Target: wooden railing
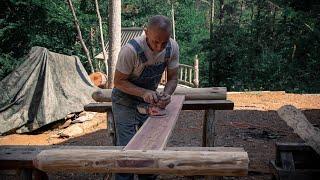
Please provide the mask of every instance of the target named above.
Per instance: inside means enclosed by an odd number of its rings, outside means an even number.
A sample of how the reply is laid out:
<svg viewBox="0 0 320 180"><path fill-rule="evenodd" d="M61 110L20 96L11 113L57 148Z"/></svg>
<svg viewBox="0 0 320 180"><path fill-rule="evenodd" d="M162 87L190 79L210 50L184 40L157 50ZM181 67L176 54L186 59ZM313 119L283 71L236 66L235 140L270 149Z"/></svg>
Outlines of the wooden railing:
<svg viewBox="0 0 320 180"><path fill-rule="evenodd" d="M199 87L199 61L197 56L196 54L194 61L194 66L184 64L180 64L179 66L178 73L178 84L187 85L185 86L194 87ZM165 84L167 80L166 74L166 70L162 77L161 82L161 84Z"/></svg>

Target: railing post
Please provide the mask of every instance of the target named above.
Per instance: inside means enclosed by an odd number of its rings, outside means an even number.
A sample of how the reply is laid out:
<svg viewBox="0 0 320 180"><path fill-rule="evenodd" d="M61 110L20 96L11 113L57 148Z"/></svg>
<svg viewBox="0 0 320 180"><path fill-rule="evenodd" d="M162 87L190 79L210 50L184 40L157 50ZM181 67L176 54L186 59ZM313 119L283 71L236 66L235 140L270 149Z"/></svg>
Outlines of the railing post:
<svg viewBox="0 0 320 180"><path fill-rule="evenodd" d="M194 69L190 68L189 69L189 75L188 80L191 85L192 83L192 70Z"/></svg>
<svg viewBox="0 0 320 180"><path fill-rule="evenodd" d="M184 74L184 81L187 82L188 70L188 68L186 66L185 68L184 71L185 69Z"/></svg>
<svg viewBox="0 0 320 180"><path fill-rule="evenodd" d="M193 81L194 85L196 88L199 87L199 64L198 55L195 55L194 64L194 79Z"/></svg>

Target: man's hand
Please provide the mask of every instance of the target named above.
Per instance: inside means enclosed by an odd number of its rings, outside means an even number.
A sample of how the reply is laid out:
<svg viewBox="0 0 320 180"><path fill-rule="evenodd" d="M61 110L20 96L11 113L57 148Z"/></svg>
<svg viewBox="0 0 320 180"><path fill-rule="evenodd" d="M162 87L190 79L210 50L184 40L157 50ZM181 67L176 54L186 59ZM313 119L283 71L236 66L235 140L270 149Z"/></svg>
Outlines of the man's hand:
<svg viewBox="0 0 320 180"><path fill-rule="evenodd" d="M159 99L158 98L158 93L155 91L150 90L146 90L145 93L144 92L142 96L141 96L145 102L152 104L157 104Z"/></svg>
<svg viewBox="0 0 320 180"><path fill-rule="evenodd" d="M159 100L156 105L157 106L164 109L171 101L171 96L169 94L162 92L160 92L160 93L159 97L160 96Z"/></svg>

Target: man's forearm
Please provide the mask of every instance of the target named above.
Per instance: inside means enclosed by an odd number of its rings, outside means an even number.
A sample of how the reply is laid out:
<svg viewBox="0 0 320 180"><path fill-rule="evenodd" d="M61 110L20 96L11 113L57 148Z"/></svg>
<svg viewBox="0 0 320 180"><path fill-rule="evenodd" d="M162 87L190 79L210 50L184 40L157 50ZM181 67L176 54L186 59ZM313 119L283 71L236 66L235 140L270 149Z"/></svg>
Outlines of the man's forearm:
<svg viewBox="0 0 320 180"><path fill-rule="evenodd" d="M115 88L116 88L128 94L140 97L144 96L143 95L147 90L143 88L137 86L127 80L120 80L116 83L115 84Z"/></svg>
<svg viewBox="0 0 320 180"><path fill-rule="evenodd" d="M173 79L168 81L167 82L164 89L164 93L171 95L172 95L175 90L177 86L178 81L177 79Z"/></svg>

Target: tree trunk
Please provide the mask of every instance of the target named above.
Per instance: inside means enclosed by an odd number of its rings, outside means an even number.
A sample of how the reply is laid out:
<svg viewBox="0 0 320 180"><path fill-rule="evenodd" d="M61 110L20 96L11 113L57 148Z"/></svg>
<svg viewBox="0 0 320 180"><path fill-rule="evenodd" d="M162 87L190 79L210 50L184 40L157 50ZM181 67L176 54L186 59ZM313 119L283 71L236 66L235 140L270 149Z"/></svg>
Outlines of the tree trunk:
<svg viewBox="0 0 320 180"><path fill-rule="evenodd" d="M96 11L99 23L100 35L101 42L103 55L106 68L106 74L108 77L108 65L107 61L108 59L105 47L105 45L103 31L102 21L101 16L99 11L99 7L98 0L95 0Z"/></svg>
<svg viewBox="0 0 320 180"><path fill-rule="evenodd" d="M176 40L175 27L175 23L174 8L174 4L173 3L175 2L171 2L172 9L171 9L172 23L172 27L173 39Z"/></svg>
<svg viewBox="0 0 320 180"><path fill-rule="evenodd" d="M240 1L240 9L239 20L239 24L241 27L241 20L243 12L244 4L244 2L242 1Z"/></svg>
<svg viewBox="0 0 320 180"><path fill-rule="evenodd" d="M108 78L108 88L113 88L114 84L114 81L115 67L118 56L121 46L121 1L119 0L110 0L109 3L109 31L109 50L108 73L109 71Z"/></svg>
<svg viewBox="0 0 320 180"><path fill-rule="evenodd" d="M90 56L93 57L94 57L96 53L95 54L96 50L95 52L94 38L95 34L95 29L96 28L92 27L90 29L90 51L91 49L90 54L91 52ZM99 65L98 68L96 70L98 69L99 71L100 69ZM94 66L96 65L95 63Z"/></svg>
<svg viewBox="0 0 320 180"><path fill-rule="evenodd" d="M224 0L220 0L220 12L219 19L220 21L219 22L221 26L222 22L222 21L224 17Z"/></svg>
<svg viewBox="0 0 320 180"><path fill-rule="evenodd" d="M77 30L78 36L79 39L82 47L86 55L91 69L91 73L95 72L94 71L93 65L92 62L89 51L82 37L82 34L80 28L79 22L75 13L74 6L73 8L72 0L68 0L68 4L74 18L74 22Z"/></svg>
<svg viewBox="0 0 320 180"><path fill-rule="evenodd" d="M214 7L215 9L214 5L215 1L213 0L211 0L210 5L211 9L210 7L210 41L213 42L213 29L214 15L215 11L214 13Z"/></svg>

